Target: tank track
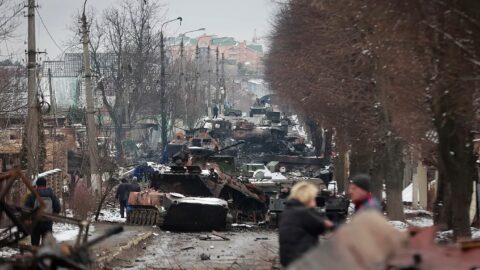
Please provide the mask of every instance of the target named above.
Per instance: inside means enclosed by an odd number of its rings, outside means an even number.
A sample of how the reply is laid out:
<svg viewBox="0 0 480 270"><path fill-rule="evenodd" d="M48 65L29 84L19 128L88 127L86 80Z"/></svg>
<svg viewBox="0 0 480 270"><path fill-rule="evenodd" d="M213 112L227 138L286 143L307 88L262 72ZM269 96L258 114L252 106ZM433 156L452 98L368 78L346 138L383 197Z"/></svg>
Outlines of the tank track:
<svg viewBox="0 0 480 270"><path fill-rule="evenodd" d="M163 224L163 215L157 210L159 209L151 208L137 208L130 210L127 214L127 216L126 223L130 225L149 226L155 225L160 226Z"/></svg>

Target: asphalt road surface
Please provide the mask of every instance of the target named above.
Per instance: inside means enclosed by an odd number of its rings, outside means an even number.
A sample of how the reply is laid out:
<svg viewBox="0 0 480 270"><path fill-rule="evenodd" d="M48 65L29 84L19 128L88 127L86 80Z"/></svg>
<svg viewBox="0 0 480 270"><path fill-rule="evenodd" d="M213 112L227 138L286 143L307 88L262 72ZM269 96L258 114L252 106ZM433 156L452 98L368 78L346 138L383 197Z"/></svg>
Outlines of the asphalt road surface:
<svg viewBox="0 0 480 270"><path fill-rule="evenodd" d="M260 230L219 232L220 235L229 239L228 241L207 232L199 233L176 233L157 230L151 238L135 247L123 253L110 263L106 265L104 269L222 269L279 269L278 250L278 239L276 231ZM209 235L210 239L204 240Z"/></svg>

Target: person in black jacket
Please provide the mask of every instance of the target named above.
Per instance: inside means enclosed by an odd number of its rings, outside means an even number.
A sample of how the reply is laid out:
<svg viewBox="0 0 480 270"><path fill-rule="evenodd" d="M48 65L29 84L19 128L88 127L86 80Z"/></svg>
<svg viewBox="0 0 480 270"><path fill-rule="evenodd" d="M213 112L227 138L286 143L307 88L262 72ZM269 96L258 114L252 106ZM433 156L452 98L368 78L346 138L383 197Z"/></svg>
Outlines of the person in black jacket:
<svg viewBox="0 0 480 270"><path fill-rule="evenodd" d="M317 187L310 183L304 182L300 182L293 186L287 201L285 204L285 209L280 217L279 230L280 254L280 261L283 266L286 267L320 242L318 236L333 227L333 223L327 219L323 218L314 208L316 207L316 198L318 191Z"/></svg>
<svg viewBox="0 0 480 270"><path fill-rule="evenodd" d="M122 218L124 218L125 210L126 206L128 202L128 199L131 187L130 185L124 177L121 181L121 184L118 186L116 194L116 199L118 199L120 204L120 214Z"/></svg>
<svg viewBox="0 0 480 270"><path fill-rule="evenodd" d="M56 214L60 213L61 209L59 200L56 196L51 188L46 187L47 182L45 178L41 177L36 180L36 188L38 193L46 206L44 210L47 213L52 213ZM32 246L37 246L40 244L40 240L44 240L45 235L48 233L52 233L53 229L53 221L48 219L41 219L36 223L32 229L31 238L31 242ZM39 203L36 198L35 194L31 193L27 198L24 206L33 209L39 207Z"/></svg>

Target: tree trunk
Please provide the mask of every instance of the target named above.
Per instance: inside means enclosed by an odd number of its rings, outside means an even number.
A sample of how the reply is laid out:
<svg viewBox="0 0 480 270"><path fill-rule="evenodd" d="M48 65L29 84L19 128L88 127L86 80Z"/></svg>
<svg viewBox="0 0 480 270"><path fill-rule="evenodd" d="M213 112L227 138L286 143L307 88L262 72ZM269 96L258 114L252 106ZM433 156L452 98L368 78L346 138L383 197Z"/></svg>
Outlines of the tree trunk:
<svg viewBox="0 0 480 270"><path fill-rule="evenodd" d="M437 192L436 196L437 198L434 207L434 223L439 226L440 230L448 230L452 228L452 217L451 219L452 214L451 201L450 203L451 197L450 182L446 180L445 171L439 168L439 174L437 186Z"/></svg>
<svg viewBox="0 0 480 270"><path fill-rule="evenodd" d="M380 153L377 151L374 157L370 172L372 181L371 183L371 187L372 195L376 198L381 201L383 201L383 187L385 175L385 167L383 163L384 157L383 153Z"/></svg>
<svg viewBox="0 0 480 270"><path fill-rule="evenodd" d="M124 156L123 141L124 137L122 125L117 123L114 123L115 133L115 147L117 152L116 155L117 162L120 164L123 164L124 162Z"/></svg>
<svg viewBox="0 0 480 270"><path fill-rule="evenodd" d="M332 129L326 129L324 135L324 145L325 143L324 151L323 155L324 155L325 164L331 164L332 148L333 133Z"/></svg>
<svg viewBox="0 0 480 270"><path fill-rule="evenodd" d="M345 191L346 191L346 187L345 182L346 184L345 177L345 154L344 152L340 152L338 156L335 158L334 163L334 173L335 179L337 183L338 192L341 193Z"/></svg>
<svg viewBox="0 0 480 270"><path fill-rule="evenodd" d="M322 151L323 139L323 132L321 127L315 122L313 120L307 119L306 124L308 127L310 131L313 147L314 145L315 149L316 156L320 156Z"/></svg>
<svg viewBox="0 0 480 270"><path fill-rule="evenodd" d="M403 187L403 174L404 172L403 151L402 143L399 141L389 137L386 141L386 149L385 154L386 158L384 159L385 165L386 203L387 201L387 215L389 219L394 220L404 221L405 217L403 207L402 193Z"/></svg>
<svg viewBox="0 0 480 270"><path fill-rule="evenodd" d="M373 151L371 147L364 145L359 141L357 144L352 145L352 148L350 162L350 177L354 177L355 175L361 173L368 174L372 177L371 188L371 192L376 198L381 199L383 179L383 175L380 173L382 169L381 166L376 166L379 164L377 156Z"/></svg>
<svg viewBox="0 0 480 270"><path fill-rule="evenodd" d="M472 146L472 137L471 133L465 130L462 123L457 123L462 119L453 115L443 120L439 132L439 149L441 166L444 171L446 186L441 187L451 191L451 198L455 198L449 201L451 205L451 223L455 238L464 237L471 237L470 226L469 212L471 200L471 195L473 191L473 184L477 177L476 171L475 158ZM444 192L444 204L446 194ZM450 132L455 129L457 132ZM449 102L444 99L445 103Z"/></svg>

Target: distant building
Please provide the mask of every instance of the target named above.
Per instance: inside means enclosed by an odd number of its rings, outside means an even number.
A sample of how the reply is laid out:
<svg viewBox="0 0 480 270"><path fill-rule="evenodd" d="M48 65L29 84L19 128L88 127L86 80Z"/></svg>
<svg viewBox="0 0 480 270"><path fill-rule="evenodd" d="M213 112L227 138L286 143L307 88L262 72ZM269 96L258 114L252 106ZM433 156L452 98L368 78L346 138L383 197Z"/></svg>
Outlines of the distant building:
<svg viewBox="0 0 480 270"><path fill-rule="evenodd" d="M213 64L215 57L217 46L219 51L219 58L221 58L222 53L224 54L225 62L231 65L239 65L249 70L257 72L263 70L262 59L264 55L263 46L260 44L253 43L249 44L245 41L238 42L232 37L219 37L203 35L196 38L190 38L186 36L183 38L184 48L184 57L195 57L195 53L197 45L199 50L201 60L205 60L208 55L208 48L210 45L210 56ZM180 57L180 45L183 37L173 37L168 39L166 43L173 57Z"/></svg>
<svg viewBox="0 0 480 270"><path fill-rule="evenodd" d="M271 94L270 90L267 83L262 79L250 79L249 81L248 79L248 84L247 88L249 92L256 95L257 97L261 97L266 95Z"/></svg>

